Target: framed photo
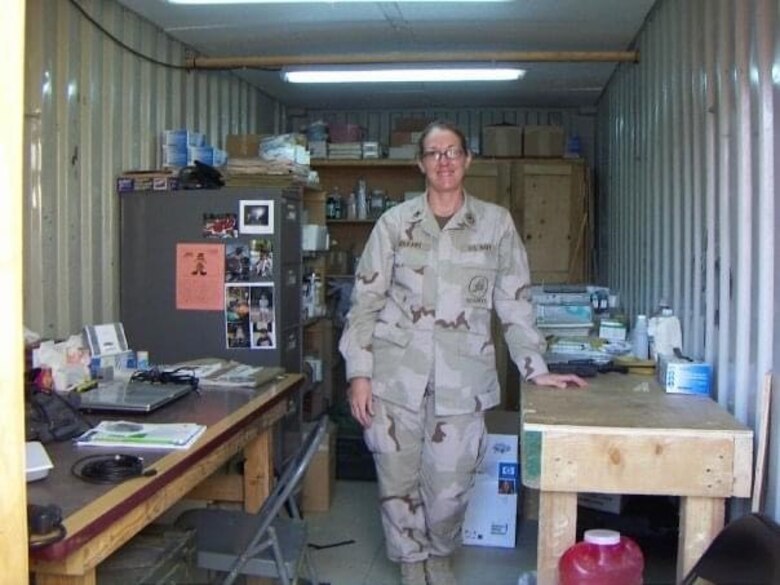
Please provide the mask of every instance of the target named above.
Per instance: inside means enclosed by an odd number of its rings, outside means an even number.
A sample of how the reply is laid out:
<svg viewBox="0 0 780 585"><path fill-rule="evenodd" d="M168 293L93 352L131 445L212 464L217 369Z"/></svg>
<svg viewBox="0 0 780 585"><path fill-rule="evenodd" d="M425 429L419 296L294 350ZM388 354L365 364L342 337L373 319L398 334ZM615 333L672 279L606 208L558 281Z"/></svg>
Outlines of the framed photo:
<svg viewBox="0 0 780 585"><path fill-rule="evenodd" d="M243 234L274 234L274 200L244 200L240 202L239 231Z"/></svg>

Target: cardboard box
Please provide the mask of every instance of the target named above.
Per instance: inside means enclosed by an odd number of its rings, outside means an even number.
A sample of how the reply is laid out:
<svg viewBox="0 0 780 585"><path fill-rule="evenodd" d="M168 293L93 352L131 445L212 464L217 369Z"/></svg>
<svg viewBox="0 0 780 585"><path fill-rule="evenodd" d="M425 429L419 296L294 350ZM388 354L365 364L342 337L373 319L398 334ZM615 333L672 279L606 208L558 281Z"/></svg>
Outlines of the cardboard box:
<svg viewBox="0 0 780 585"><path fill-rule="evenodd" d="M563 128L555 126L525 126L523 129L523 156L531 158L536 157L563 157L565 146L565 137Z"/></svg>
<svg viewBox="0 0 780 585"><path fill-rule="evenodd" d="M121 174L117 179L117 192L144 191L160 191L177 190L179 187L178 175L169 171L163 170L150 170L146 171L129 171Z"/></svg>
<svg viewBox="0 0 780 585"><path fill-rule="evenodd" d="M482 156L505 157L519 157L523 156L523 127L508 125L496 125L494 126L485 126L482 130Z"/></svg>
<svg viewBox="0 0 780 585"><path fill-rule="evenodd" d="M487 448L484 460L478 469L475 484L467 510L463 528L463 543L467 545L490 546L514 548L516 544L518 497L521 485L518 458L519 413L510 411L488 411L486 415L486 424L488 429Z"/></svg>
<svg viewBox="0 0 780 585"><path fill-rule="evenodd" d="M421 118L400 118L395 121L394 129L398 131L413 132L422 132L430 124L432 120Z"/></svg>
<svg viewBox="0 0 780 585"><path fill-rule="evenodd" d="M660 355L657 370L658 381L667 393L695 394L709 397L712 378L712 366L706 362L698 361L690 361L672 356Z"/></svg>
<svg viewBox="0 0 780 585"><path fill-rule="evenodd" d="M261 139L267 135L262 134L229 134L226 138L226 149L228 157L247 158L252 158L259 157L259 147Z"/></svg>
<svg viewBox="0 0 780 585"><path fill-rule="evenodd" d="M390 147L399 147L411 144L416 146L422 133L418 131L392 131L390 139Z"/></svg>
<svg viewBox="0 0 780 585"><path fill-rule="evenodd" d="M406 145L397 147L391 146L389 149L388 158L393 159L415 160L417 153L417 145Z"/></svg>
<svg viewBox="0 0 780 585"><path fill-rule="evenodd" d="M343 143L358 142L362 141L366 133L364 128L357 124L342 122L331 122L329 125L329 139L331 143Z"/></svg>
<svg viewBox="0 0 780 585"><path fill-rule="evenodd" d="M303 480L301 511L306 512L325 512L329 510L333 500L336 474L336 440L337 430L335 424L329 423L327 433L311 461Z"/></svg>

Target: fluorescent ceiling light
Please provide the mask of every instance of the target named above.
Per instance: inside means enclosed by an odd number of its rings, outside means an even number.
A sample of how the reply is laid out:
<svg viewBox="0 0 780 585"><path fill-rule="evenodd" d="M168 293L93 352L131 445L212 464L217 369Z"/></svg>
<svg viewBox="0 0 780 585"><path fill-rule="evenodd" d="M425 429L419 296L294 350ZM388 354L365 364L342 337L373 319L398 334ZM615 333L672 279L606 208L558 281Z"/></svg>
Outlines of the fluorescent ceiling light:
<svg viewBox="0 0 780 585"><path fill-rule="evenodd" d="M508 81L520 79L525 75L525 70L514 68L414 68L386 69L372 68L356 69L333 69L285 70L282 74L285 81L292 83L352 83L375 82L425 82L470 81Z"/></svg>
<svg viewBox="0 0 780 585"><path fill-rule="evenodd" d="M509 2L513 0L166 0L172 4L205 5L249 4L294 3L322 3L333 4L363 2L364 3L388 2L420 3L443 2L487 2L496 3Z"/></svg>

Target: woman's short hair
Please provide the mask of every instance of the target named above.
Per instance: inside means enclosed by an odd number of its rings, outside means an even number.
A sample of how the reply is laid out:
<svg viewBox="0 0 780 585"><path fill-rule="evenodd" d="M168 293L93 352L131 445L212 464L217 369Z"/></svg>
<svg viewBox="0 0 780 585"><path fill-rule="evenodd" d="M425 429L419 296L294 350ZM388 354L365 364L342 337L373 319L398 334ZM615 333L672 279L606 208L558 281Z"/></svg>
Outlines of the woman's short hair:
<svg viewBox="0 0 780 585"><path fill-rule="evenodd" d="M468 153L469 151L467 138L463 132L453 123L443 120L435 120L428 124L419 136L417 147L417 157L421 159L425 140L432 131L437 130L445 130L454 133L458 138L461 144L461 147L464 153Z"/></svg>

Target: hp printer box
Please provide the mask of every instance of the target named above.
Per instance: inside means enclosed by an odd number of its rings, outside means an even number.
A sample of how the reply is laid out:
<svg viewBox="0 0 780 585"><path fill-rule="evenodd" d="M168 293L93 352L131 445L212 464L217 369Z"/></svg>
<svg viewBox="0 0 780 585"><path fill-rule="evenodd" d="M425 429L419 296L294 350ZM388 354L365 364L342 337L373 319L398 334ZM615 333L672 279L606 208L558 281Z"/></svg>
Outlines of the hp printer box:
<svg viewBox="0 0 780 585"><path fill-rule="evenodd" d="M486 455L477 471L474 488L468 506L463 528L463 544L468 545L491 546L511 548L516 547L516 536L518 495L521 483L518 460L518 434L491 433L490 430L499 430L499 424L490 424L498 420L508 422L511 428L500 429L510 431L514 428L519 428L519 413L498 411L486 413L486 421L488 430Z"/></svg>
<svg viewBox="0 0 780 585"><path fill-rule="evenodd" d="M657 366L658 380L667 393L695 394L709 397L712 377L712 366L706 362L696 361L691 361L673 356L661 355Z"/></svg>

